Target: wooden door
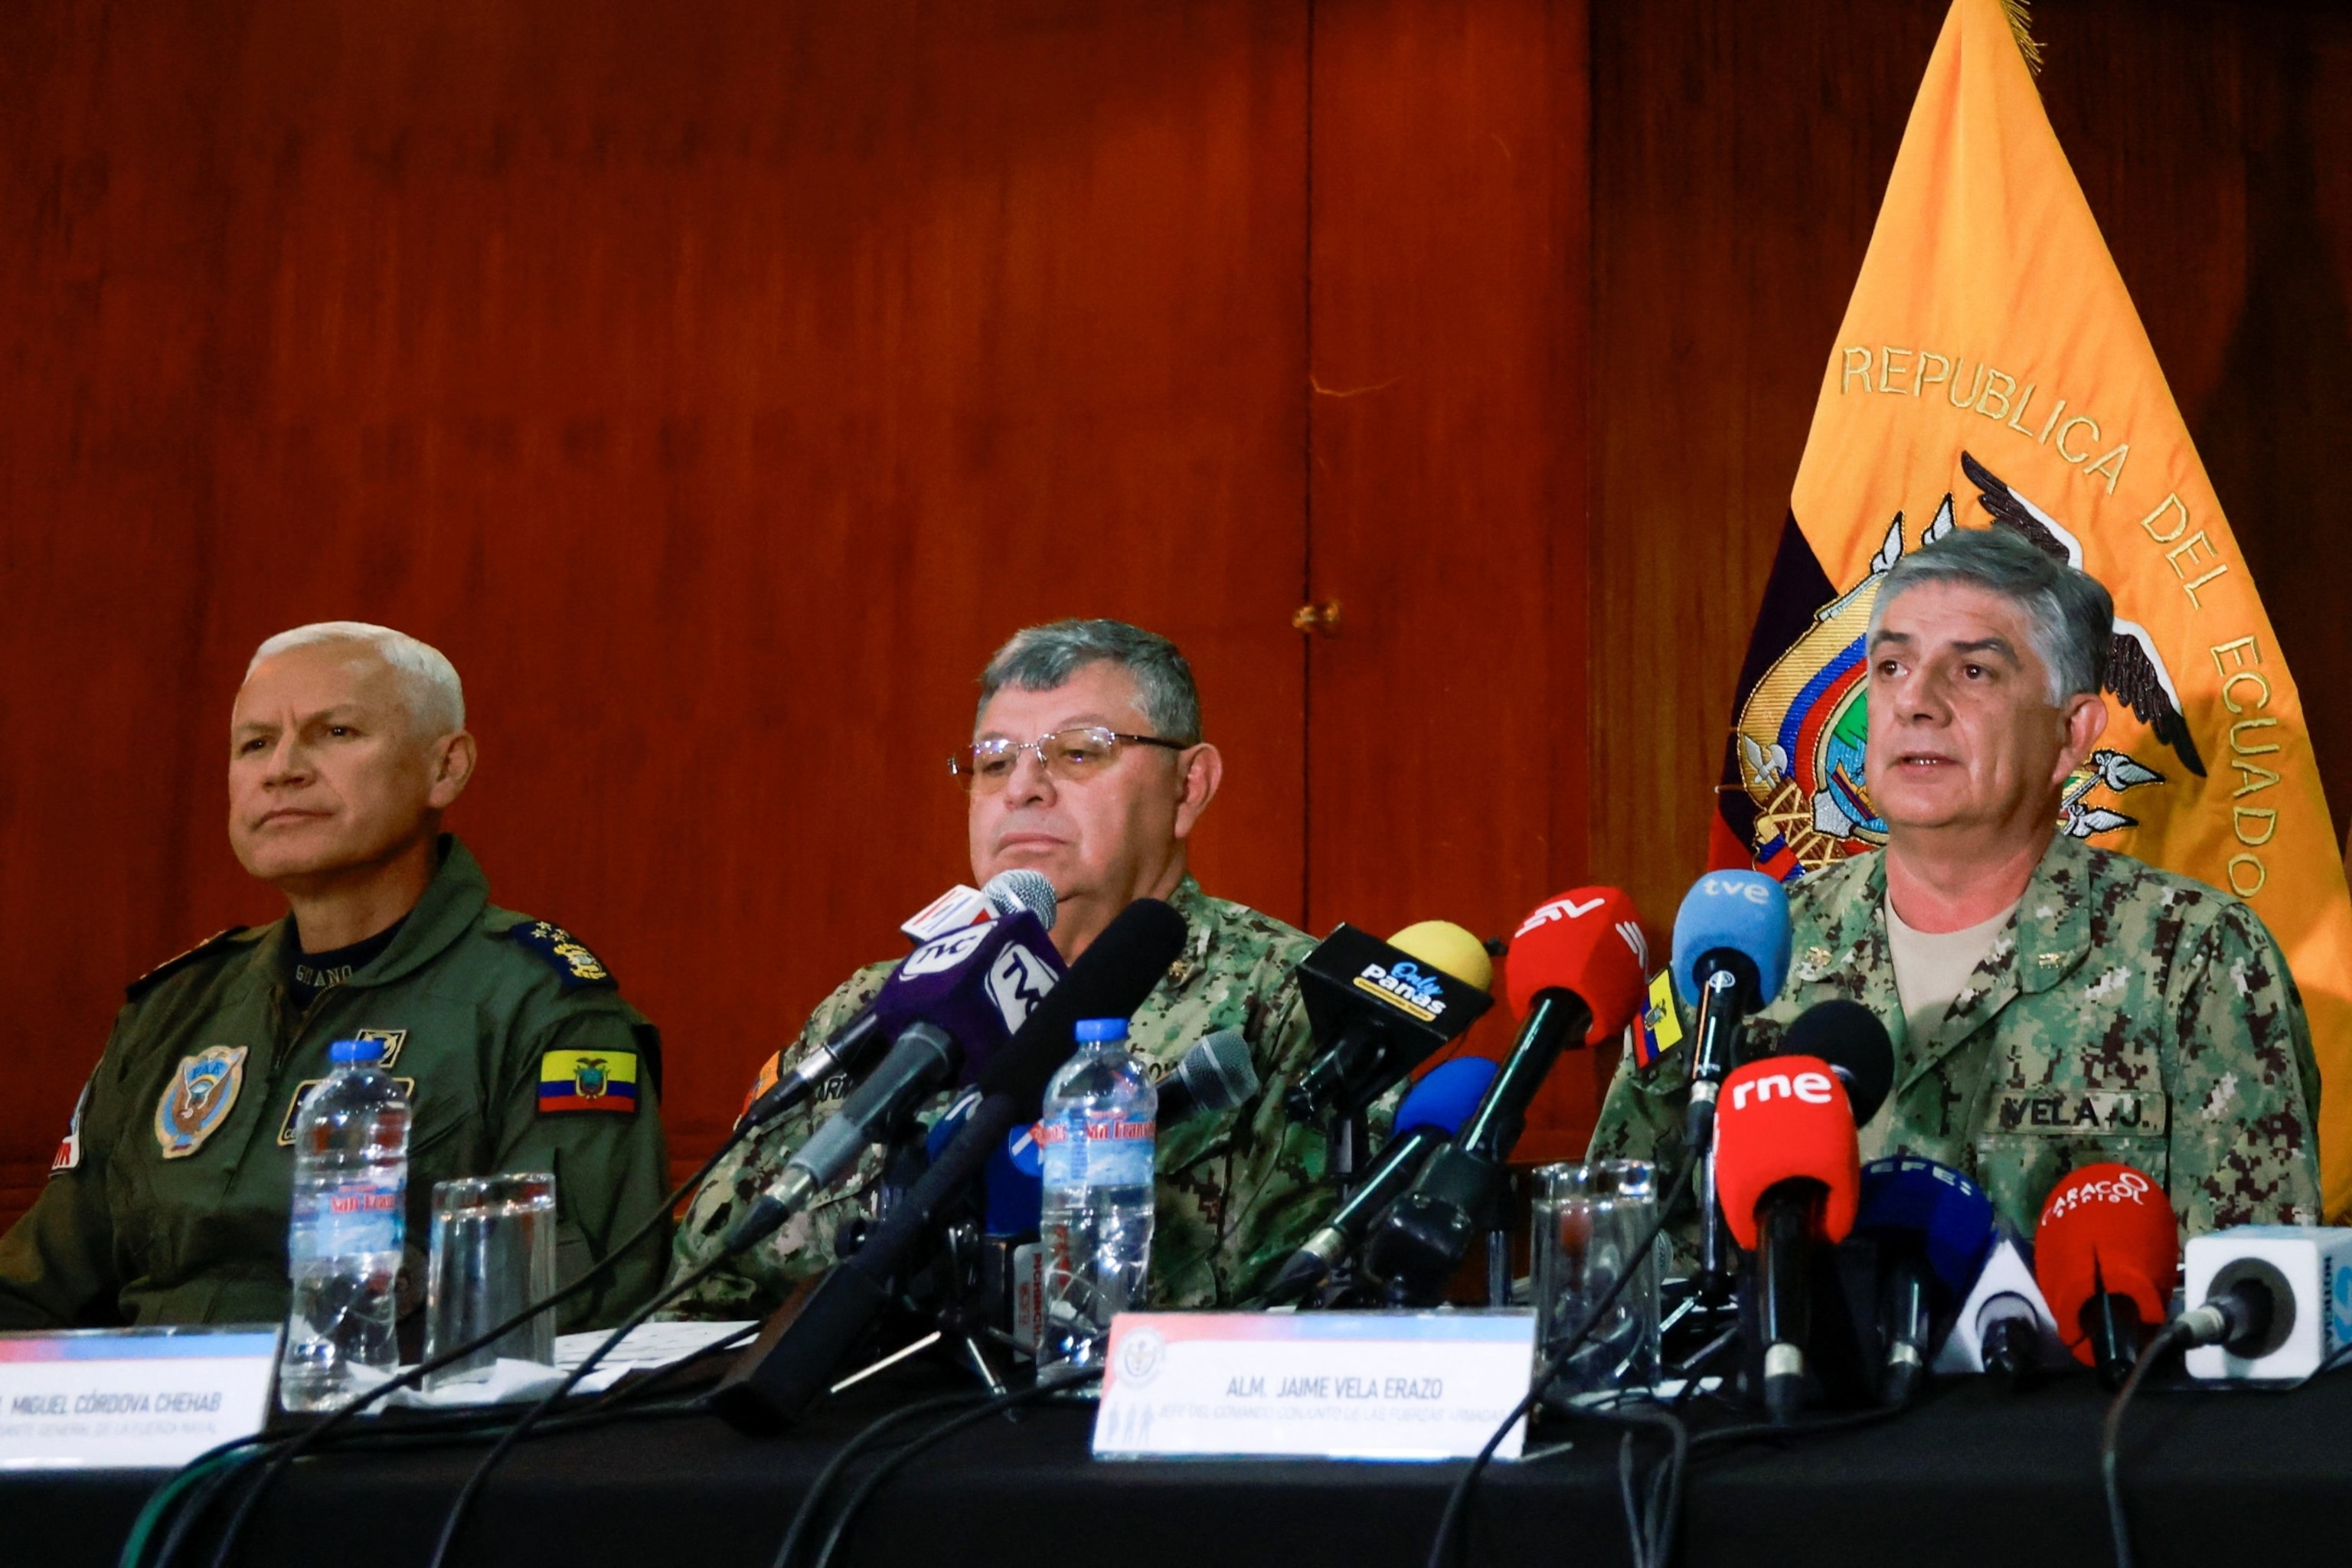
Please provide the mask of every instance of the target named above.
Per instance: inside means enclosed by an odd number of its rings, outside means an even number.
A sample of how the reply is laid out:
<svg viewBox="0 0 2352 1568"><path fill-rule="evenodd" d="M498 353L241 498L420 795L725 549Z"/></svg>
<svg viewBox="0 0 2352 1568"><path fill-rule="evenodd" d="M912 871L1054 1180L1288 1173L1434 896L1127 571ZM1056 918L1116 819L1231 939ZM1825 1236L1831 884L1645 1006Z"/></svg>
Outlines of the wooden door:
<svg viewBox="0 0 2352 1568"><path fill-rule="evenodd" d="M1581 878L1585 863L1584 689L1587 29L1581 0L1320 5L1313 39L1309 603L1338 609L1309 635L1307 916L1318 933L1343 920L1382 934L1421 919L1451 919L1482 936L1507 936L1526 911ZM1528 1161L1580 1154L1609 1061L1570 1056L1553 1075L1518 1152ZM1465 1045L1491 1054L1507 1047L1513 1025L1500 1004Z"/></svg>

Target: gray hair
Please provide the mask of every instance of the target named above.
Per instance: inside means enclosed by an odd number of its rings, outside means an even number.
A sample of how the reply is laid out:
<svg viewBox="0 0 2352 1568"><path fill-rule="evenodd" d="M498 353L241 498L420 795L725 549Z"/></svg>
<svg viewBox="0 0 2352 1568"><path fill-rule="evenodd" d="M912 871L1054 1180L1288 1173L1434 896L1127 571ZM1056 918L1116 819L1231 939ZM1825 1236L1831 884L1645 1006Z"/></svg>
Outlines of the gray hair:
<svg viewBox="0 0 2352 1568"><path fill-rule="evenodd" d="M461 680L451 661L436 648L396 629L349 620L309 624L277 634L262 641L248 662L247 679L263 661L293 649L340 643L368 645L400 679L411 716L422 729L438 735L464 729L466 712Z"/></svg>
<svg viewBox="0 0 2352 1568"><path fill-rule="evenodd" d="M1903 592L1927 583L1957 583L1982 588L2012 602L2025 613L2033 650L2047 670L2050 704L2060 707L2076 694L2098 695L2104 686L2114 628L2114 606L2110 592L2088 574L2047 553L2013 530L1999 527L1954 529L1938 541L1901 556L1881 584L1869 622L1869 635L1874 640L1888 605Z"/></svg>
<svg viewBox="0 0 2352 1568"><path fill-rule="evenodd" d="M980 712L1003 688L1043 692L1062 687L1083 666L1101 660L1116 663L1135 678L1141 710L1158 737L1191 745L1201 739L1201 713L1197 689L1189 663L1171 640L1124 622L1108 619L1067 619L1018 630L991 658L980 676Z"/></svg>

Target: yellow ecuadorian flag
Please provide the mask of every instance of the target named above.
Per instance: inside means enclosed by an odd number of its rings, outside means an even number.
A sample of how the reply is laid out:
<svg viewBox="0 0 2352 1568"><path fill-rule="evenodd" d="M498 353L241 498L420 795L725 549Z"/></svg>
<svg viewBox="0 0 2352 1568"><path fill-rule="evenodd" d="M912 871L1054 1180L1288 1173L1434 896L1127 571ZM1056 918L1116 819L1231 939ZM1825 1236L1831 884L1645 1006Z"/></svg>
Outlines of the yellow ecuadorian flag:
<svg viewBox="0 0 2352 1568"><path fill-rule="evenodd" d="M1863 632L1878 583L1902 554L1952 526L2010 527L2101 579L2116 602L2107 731L2095 757L2066 789L2063 831L2245 898L2281 943L2300 987L2324 1080L2321 1162L2328 1214L2352 1210L2352 905L2297 694L2251 576L2125 287L2048 121L2002 0L1955 0L1929 63L1823 384L1748 661L1726 763L1714 859L1794 877L1885 841L1863 789Z"/></svg>

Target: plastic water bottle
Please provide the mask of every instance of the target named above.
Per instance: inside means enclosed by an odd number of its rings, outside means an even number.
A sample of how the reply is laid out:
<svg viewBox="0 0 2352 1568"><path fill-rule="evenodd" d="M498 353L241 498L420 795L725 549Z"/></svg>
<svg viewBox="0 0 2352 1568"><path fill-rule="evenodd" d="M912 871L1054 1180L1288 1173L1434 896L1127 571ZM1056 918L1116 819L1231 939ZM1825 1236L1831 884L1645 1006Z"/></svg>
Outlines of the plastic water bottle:
<svg viewBox="0 0 2352 1568"><path fill-rule="evenodd" d="M289 1256L291 1300L279 1373L279 1400L289 1412L316 1411L339 1405L383 1381L396 1369L395 1295L402 1257L411 1107L397 1082L382 1070L383 1045L376 1041L340 1040L330 1046L333 1070L305 1100L297 1121Z"/></svg>
<svg viewBox="0 0 2352 1568"><path fill-rule="evenodd" d="M1127 1050L1128 1025L1122 1018L1079 1021L1076 1051L1048 1084L1037 1134L1043 1155L1042 1244L1045 1249L1044 1324L1038 1363L1041 1378L1101 1365L1112 1318L1141 1300L1153 1231L1157 1090Z"/></svg>

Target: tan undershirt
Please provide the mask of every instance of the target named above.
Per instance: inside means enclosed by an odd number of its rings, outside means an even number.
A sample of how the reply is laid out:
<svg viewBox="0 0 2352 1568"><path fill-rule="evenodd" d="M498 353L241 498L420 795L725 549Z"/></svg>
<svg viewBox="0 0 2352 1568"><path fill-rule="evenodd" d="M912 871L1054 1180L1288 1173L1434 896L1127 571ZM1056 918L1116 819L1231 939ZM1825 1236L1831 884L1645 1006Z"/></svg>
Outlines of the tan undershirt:
<svg viewBox="0 0 2352 1568"><path fill-rule="evenodd" d="M1888 899L1884 906L1896 984L1910 1040L1921 1047L1937 1044L1948 1009L1990 948L2016 908L2015 902L1983 922L1948 933L1921 932L1905 923Z"/></svg>

